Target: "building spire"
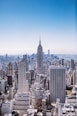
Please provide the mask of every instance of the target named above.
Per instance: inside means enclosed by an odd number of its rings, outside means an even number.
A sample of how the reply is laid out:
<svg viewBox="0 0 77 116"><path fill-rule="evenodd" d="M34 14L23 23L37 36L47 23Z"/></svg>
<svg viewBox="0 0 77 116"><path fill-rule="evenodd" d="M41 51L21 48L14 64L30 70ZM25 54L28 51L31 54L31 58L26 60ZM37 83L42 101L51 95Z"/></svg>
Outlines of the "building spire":
<svg viewBox="0 0 77 116"><path fill-rule="evenodd" d="M41 37L39 37L39 45L41 45Z"/></svg>

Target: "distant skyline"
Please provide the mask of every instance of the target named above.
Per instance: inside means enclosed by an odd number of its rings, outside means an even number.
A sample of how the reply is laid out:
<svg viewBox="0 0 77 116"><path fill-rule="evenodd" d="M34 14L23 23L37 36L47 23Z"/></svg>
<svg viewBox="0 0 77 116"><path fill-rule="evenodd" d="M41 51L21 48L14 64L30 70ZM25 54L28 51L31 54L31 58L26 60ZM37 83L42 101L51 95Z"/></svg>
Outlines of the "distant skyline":
<svg viewBox="0 0 77 116"><path fill-rule="evenodd" d="M77 54L77 45L76 30L77 22L76 24L77 13L76 0L0 0L0 54L13 54L36 53L37 51L37 45L38 47L40 36L41 38L41 43L43 47L43 50L46 54L49 48L51 54Z"/></svg>

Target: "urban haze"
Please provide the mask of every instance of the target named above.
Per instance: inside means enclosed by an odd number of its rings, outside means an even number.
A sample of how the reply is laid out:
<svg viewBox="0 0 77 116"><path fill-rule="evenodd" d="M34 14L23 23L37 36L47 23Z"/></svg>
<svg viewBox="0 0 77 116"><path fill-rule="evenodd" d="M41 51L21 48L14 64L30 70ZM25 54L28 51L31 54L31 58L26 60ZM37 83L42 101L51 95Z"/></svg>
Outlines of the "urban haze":
<svg viewBox="0 0 77 116"><path fill-rule="evenodd" d="M0 0L0 116L77 116L77 46L76 29L77 23L76 25L77 13L77 0Z"/></svg>

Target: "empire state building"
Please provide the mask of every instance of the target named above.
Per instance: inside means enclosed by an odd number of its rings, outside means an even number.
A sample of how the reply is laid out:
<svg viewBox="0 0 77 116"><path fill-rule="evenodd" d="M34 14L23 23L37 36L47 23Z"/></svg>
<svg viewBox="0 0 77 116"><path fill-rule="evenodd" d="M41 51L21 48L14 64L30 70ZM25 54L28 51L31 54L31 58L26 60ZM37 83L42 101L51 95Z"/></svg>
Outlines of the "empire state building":
<svg viewBox="0 0 77 116"><path fill-rule="evenodd" d="M41 40L39 40L39 44L37 50L37 67L38 73L41 73L41 70L43 66L43 49L41 44Z"/></svg>

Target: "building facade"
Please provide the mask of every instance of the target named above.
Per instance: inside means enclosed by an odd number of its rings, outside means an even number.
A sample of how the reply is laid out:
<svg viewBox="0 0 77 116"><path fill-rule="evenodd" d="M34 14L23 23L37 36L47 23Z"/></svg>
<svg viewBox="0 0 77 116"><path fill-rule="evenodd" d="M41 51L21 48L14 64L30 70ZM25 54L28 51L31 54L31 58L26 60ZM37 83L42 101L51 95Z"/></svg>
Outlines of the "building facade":
<svg viewBox="0 0 77 116"><path fill-rule="evenodd" d="M18 91L21 93L26 91L26 66L25 61L21 61L20 63L19 61L18 70Z"/></svg>
<svg viewBox="0 0 77 116"><path fill-rule="evenodd" d="M61 66L60 67L56 66L52 66L48 69L50 70L49 73L50 80L49 81L50 97L50 102L56 102L56 100L58 97L63 104L65 101L65 92L66 88L65 75L65 68Z"/></svg>
<svg viewBox="0 0 77 116"><path fill-rule="evenodd" d="M20 63L19 61L18 70L18 90L16 94L15 95L15 99L13 99L13 110L19 111L21 114L25 114L28 108L29 108L30 102L30 95L28 85L28 81L26 79L26 66L25 61L21 61Z"/></svg>
<svg viewBox="0 0 77 116"><path fill-rule="evenodd" d="M73 71L75 68L74 60L72 58L71 61L71 67Z"/></svg>
<svg viewBox="0 0 77 116"><path fill-rule="evenodd" d="M41 73L41 70L43 66L43 49L41 44L41 40L40 39L39 44L37 50L37 67L38 73Z"/></svg>
<svg viewBox="0 0 77 116"><path fill-rule="evenodd" d="M13 78L12 80L13 72L13 67L11 62L8 64L7 71L8 83L8 85L12 86Z"/></svg>

